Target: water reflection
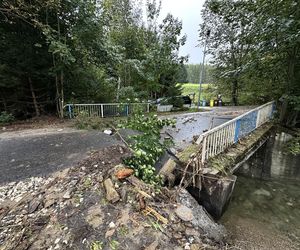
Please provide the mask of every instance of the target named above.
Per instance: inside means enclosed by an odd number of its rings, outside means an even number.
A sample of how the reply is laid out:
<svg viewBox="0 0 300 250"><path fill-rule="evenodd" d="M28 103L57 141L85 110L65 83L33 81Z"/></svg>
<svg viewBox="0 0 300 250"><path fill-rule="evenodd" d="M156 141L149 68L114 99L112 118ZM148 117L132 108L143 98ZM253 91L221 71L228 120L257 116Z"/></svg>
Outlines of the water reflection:
<svg viewBox="0 0 300 250"><path fill-rule="evenodd" d="M300 250L300 156L294 156L286 152L284 143L292 137L285 133L278 133L271 136L270 140L239 169L237 182L233 194L231 202L221 221L230 229L240 227L246 222L250 220L255 225L253 230L247 237L255 237L255 234L259 234L261 229L271 234L278 233L278 235L286 235L296 247ZM235 235L236 239L241 236Z"/></svg>

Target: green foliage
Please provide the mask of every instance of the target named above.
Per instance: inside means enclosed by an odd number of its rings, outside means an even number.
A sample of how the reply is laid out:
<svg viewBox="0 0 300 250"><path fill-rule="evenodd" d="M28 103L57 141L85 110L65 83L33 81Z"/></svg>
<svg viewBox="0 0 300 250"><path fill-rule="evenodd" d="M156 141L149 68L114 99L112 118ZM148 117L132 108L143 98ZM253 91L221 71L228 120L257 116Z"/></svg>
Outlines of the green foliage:
<svg viewBox="0 0 300 250"><path fill-rule="evenodd" d="M109 128L116 127L118 124L121 118L115 119L117 118L111 119L113 118L102 118L96 115L89 116L86 112L81 111L79 114L77 114L74 120L74 126L79 129L85 129L89 130L90 129L101 130Z"/></svg>
<svg viewBox="0 0 300 250"><path fill-rule="evenodd" d="M103 248L103 242L99 241L96 241L92 242L90 246L90 250L102 250Z"/></svg>
<svg viewBox="0 0 300 250"><path fill-rule="evenodd" d="M13 122L15 118L14 117L13 115L4 111L0 113L0 124L4 124Z"/></svg>
<svg viewBox="0 0 300 250"><path fill-rule="evenodd" d="M175 121L170 119L159 119L156 115L146 116L139 112L128 119L126 123L121 126L123 127L132 129L141 132L141 134L130 137L133 141L130 146L134 153L134 155L124 161L125 164L135 170L135 175L140 178L144 181L150 184L155 185L159 185L161 181L160 177L156 175L154 165L155 163L164 152L164 151L171 142L167 141L160 142L160 130L165 126L175 125Z"/></svg>
<svg viewBox="0 0 300 250"><path fill-rule="evenodd" d="M287 148L290 153L294 155L299 155L300 153L300 132L298 132L296 136L287 143Z"/></svg>
<svg viewBox="0 0 300 250"><path fill-rule="evenodd" d="M112 240L109 242L109 246L111 250L117 250L120 244L117 240Z"/></svg>
<svg viewBox="0 0 300 250"><path fill-rule="evenodd" d="M211 62L214 68L212 73L215 79L214 83L218 86L219 91L231 98L233 103L254 104L264 103L270 100L279 99L282 95L293 96L292 105L295 111L298 105L296 100L300 95L299 83L300 79L300 45L299 41L300 35L299 31L300 25L300 20L299 1L292 0L280 1L270 1L266 0L250 1L215 0L206 0L202 14L203 22L200 26L200 38L203 44L205 40L207 43L208 52L211 56Z"/></svg>
<svg viewBox="0 0 300 250"><path fill-rule="evenodd" d="M30 1L21 0L19 1L4 1L1 6L0 33L1 31L0 46L1 53L0 62L0 109L26 115L57 110L62 117L62 108L67 101L86 103L115 102L118 96L121 101L127 102L127 98L132 100L136 98L147 100L155 97L179 95L181 91L176 84L176 78L186 58L179 56L179 49L185 42L185 37L181 37L182 22L168 14L161 23L157 23L160 12L160 6L154 1L147 1L147 25L144 25L141 6L134 0L110 0L96 1L92 0Z"/></svg>
<svg viewBox="0 0 300 250"><path fill-rule="evenodd" d="M216 99L216 98L219 93L223 95L223 92L218 92L217 86L216 86L212 84L202 84L201 100L205 100L208 101L212 99ZM182 86L182 95L189 95L191 96L190 97L195 104L198 102L199 90L199 84L188 83L180 85ZM195 94L194 98L194 100L192 95L193 93Z"/></svg>
<svg viewBox="0 0 300 250"><path fill-rule="evenodd" d="M187 82L192 83L199 84L200 72L201 69L202 71L202 64L187 64L185 66L187 73ZM205 64L204 67L203 79L203 83L213 83L214 81L213 75L212 72L214 68L210 65L209 64Z"/></svg>

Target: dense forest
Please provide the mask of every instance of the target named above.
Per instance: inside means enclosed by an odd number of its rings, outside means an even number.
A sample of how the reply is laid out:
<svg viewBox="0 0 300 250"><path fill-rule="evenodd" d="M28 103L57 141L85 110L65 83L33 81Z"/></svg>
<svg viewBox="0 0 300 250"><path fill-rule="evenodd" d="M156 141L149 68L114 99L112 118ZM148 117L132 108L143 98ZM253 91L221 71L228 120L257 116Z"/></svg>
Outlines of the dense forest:
<svg viewBox="0 0 300 250"><path fill-rule="evenodd" d="M187 58L178 56L179 48L185 43L186 37L181 35L182 23L176 18L169 14L158 24L161 5L159 1L153 0L148 0L145 7L139 1L131 0L37 0L2 0L0 7L0 111L4 110L13 114L18 117L38 116L44 113L56 112L63 117L63 105L69 102L74 103L79 102L88 103L124 101L137 98L145 100L156 97L180 94L180 90L176 83L180 69Z"/></svg>
<svg viewBox="0 0 300 250"><path fill-rule="evenodd" d="M187 64L187 57L179 56L179 50L187 38L181 34L182 23L170 14L163 18L159 18L161 6L160 0L147 0L145 6L138 0L2 0L0 6L0 111L6 111L18 117L29 117L53 112L63 116L63 106L69 102L74 103L119 102L136 99L145 100L180 94L180 83L188 82L199 83L200 65ZM231 97L232 104L236 105L240 103L259 104L275 99L281 101L286 114L281 117L287 124L296 124L299 118L300 100L300 4L297 0L207 0L201 13L203 22L199 26L200 43L207 46L208 61L204 73L204 83L213 83L224 96Z"/></svg>
<svg viewBox="0 0 300 250"><path fill-rule="evenodd" d="M202 11L203 22L200 26L200 38L203 45L206 41L209 55L211 55L210 62L213 66L214 83L218 85L219 91L230 96L233 104L237 105L243 97L247 99L248 103L257 104L266 102L270 100L281 100L283 110L281 119L288 125L292 126L299 123L300 99L300 2L296 0L286 0L282 1L276 0L207 0Z"/></svg>

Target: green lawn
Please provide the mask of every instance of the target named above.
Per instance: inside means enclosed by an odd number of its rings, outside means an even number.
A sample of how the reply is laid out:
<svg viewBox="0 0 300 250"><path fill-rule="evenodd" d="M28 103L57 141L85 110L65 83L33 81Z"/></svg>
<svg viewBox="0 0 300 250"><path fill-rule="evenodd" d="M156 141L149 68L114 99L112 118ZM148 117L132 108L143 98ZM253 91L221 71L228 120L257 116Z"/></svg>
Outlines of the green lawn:
<svg viewBox="0 0 300 250"><path fill-rule="evenodd" d="M202 87L201 100L205 100L208 101L211 99L216 99L218 93L214 85L212 84L202 84ZM186 83L184 84L180 84L182 87L182 94L185 95L189 95L195 92L194 103L197 103L198 99L199 91L199 84L191 83ZM190 96L191 98L193 97L191 96Z"/></svg>

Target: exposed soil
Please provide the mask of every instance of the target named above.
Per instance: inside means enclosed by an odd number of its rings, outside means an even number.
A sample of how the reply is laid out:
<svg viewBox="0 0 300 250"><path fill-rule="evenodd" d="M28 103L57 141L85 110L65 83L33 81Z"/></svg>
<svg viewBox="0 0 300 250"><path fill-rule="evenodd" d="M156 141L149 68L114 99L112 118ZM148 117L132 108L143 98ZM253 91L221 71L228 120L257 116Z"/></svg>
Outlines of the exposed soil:
<svg viewBox="0 0 300 250"><path fill-rule="evenodd" d="M21 120L13 122L9 124L6 124L0 125L0 133L2 132L15 131L27 129L49 128L59 128L72 127L73 125L73 121L68 119L61 119L56 116L41 116L34 118L25 120Z"/></svg>
<svg viewBox="0 0 300 250"><path fill-rule="evenodd" d="M121 146L112 146L93 153L86 159L76 166L56 173L46 178L36 179L37 186L30 180L0 187L0 192L2 200L0 204L0 250L25 249L133 249L223 249L221 242L217 244L206 237L204 232L187 221L181 220L174 212L176 205L172 191L163 188L159 193L143 183L134 184L131 180L120 181L116 179L115 172L124 157L128 157L130 153L127 149ZM111 179L120 199L114 203L109 202L103 183L107 178ZM32 184L31 190L27 189ZM26 188L26 192L21 191Z"/></svg>

